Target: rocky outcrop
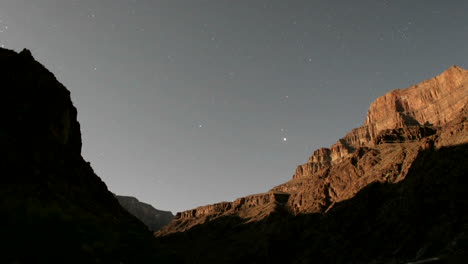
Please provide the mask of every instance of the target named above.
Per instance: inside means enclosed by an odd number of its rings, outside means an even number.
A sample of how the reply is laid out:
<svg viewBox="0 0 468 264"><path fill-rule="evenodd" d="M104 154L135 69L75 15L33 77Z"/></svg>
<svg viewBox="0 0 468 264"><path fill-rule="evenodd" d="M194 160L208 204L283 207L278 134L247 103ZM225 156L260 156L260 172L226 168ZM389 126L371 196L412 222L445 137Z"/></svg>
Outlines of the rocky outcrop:
<svg viewBox="0 0 468 264"><path fill-rule="evenodd" d="M315 151L305 164L298 166L292 180L273 188L269 192L179 213L171 223L156 234L159 240L172 245L187 258L187 262L208 263L214 262L231 263L424 263L428 260L444 263L465 263L468 258L468 215L466 211L468 201L465 191L468 186L466 175L467 167L466 159L468 148L468 72L458 67L452 67L439 76L403 90L395 90L377 99L371 106L363 126L354 129L329 148L322 148ZM247 206L236 206L236 202L245 200Z"/></svg>
<svg viewBox="0 0 468 264"><path fill-rule="evenodd" d="M0 135L0 225L2 226L0 246L2 250L0 263L138 263L157 262L159 252L153 245L153 238L143 224L123 209L98 176L94 173L90 163L85 161L81 155L81 143L80 126L77 120L77 111L72 103L69 92L50 72L34 59L28 49L18 53L0 48L0 79L2 93L0 107L1 124Z"/></svg>
<svg viewBox="0 0 468 264"><path fill-rule="evenodd" d="M363 126L354 129L329 148L323 148L316 150L306 163L298 166L291 180L272 189L267 193L261 195L266 197L280 193L284 198L280 210L296 215L308 213L327 212L337 204L353 197L364 188L373 183L397 183L404 180L421 151L452 145L456 143L466 143L468 139L466 128L466 111L468 100L468 71L455 66L450 68L439 76L402 90L395 90L379 98L372 103ZM187 230L195 226L211 221L221 216L234 215L249 223L252 219L259 221L265 217L276 213L277 207L264 207L264 203L258 202L251 207L233 209L233 203L222 203L210 206L206 206L178 214L173 222L156 235L160 236ZM255 208L262 213L260 218L244 212L256 212Z"/></svg>
<svg viewBox="0 0 468 264"><path fill-rule="evenodd" d="M314 153L307 163L299 167L306 167L307 173L313 173L324 166L323 162L317 162L323 160L331 161L331 163L336 163L350 156L358 147L372 146L381 142L382 138L378 136L384 131L401 128L422 126L427 127L438 127L443 126L458 116L467 103L468 93L467 87L468 83L468 71L456 66L452 66L440 75L405 89L398 89L390 92L374 101L369 108L367 116L363 126L354 129L333 145L328 149L321 149L319 153ZM299 171L292 178L303 177L305 175L298 167Z"/></svg>
<svg viewBox="0 0 468 264"><path fill-rule="evenodd" d="M159 230L170 222L174 217L172 213L168 211L164 211L156 209L152 206L148 204L141 202L137 199L129 196L125 196L115 195L120 204L120 205L146 225L149 229L149 230L154 232Z"/></svg>
<svg viewBox="0 0 468 264"><path fill-rule="evenodd" d="M445 147L430 149L421 149L403 180L395 183L375 182L368 185L350 199L336 203L325 212L309 214L293 214L282 211L258 221L245 223L241 217L235 216L214 219L198 225L184 232L173 233L157 239L181 254L187 263L321 263L329 264L372 263L468 263L468 215L467 211L468 199L466 195L468 163L464 162L468 154L468 143Z"/></svg>
<svg viewBox="0 0 468 264"><path fill-rule="evenodd" d="M313 155L310 157L308 162L302 165L298 166L294 175L293 178L294 179L305 177L309 175L313 174L325 168L326 168L330 167L332 163L331 150L327 148L321 148L315 151L314 151Z"/></svg>
<svg viewBox="0 0 468 264"><path fill-rule="evenodd" d="M436 77L402 90L395 90L379 98L371 104L364 125L351 131L330 148L323 148L315 151L306 163L298 166L292 180L273 189L275 191L292 192L290 204L293 211L297 213L321 211L324 205L331 204L350 198L358 191L373 181L393 181L403 179L406 171L396 170L401 177L388 177L395 173L394 164L411 164L415 157L420 146L420 141L424 138L435 135L437 130L442 131L449 123L458 118L465 116L468 99L468 72L454 65L440 75ZM398 146L377 146L386 143L403 143ZM371 147L373 151L361 156L362 151ZM374 155L376 151L386 153L391 149L388 155ZM376 161L376 158L389 162ZM330 197L330 201L326 202L326 197ZM444 139L451 136L444 135ZM345 188L336 185L347 186Z"/></svg>
<svg viewBox="0 0 468 264"><path fill-rule="evenodd" d="M395 90L379 98L371 104L365 123L369 128L369 132L372 139L375 139L379 132L383 130L407 126L422 125L430 125L439 127L454 119L466 105L468 93L467 87L468 83L468 71L456 66L453 66L438 76L403 90Z"/></svg>
<svg viewBox="0 0 468 264"><path fill-rule="evenodd" d="M286 210L286 204L290 194L278 192L269 192L240 198L232 202L223 202L211 205L203 206L187 211L177 213L170 225L155 233L158 236L166 235L175 232L173 231L181 232L189 230L193 227L210 221L214 221L217 219L224 219L227 217L240 217L245 220L246 223L258 221L276 213Z"/></svg>

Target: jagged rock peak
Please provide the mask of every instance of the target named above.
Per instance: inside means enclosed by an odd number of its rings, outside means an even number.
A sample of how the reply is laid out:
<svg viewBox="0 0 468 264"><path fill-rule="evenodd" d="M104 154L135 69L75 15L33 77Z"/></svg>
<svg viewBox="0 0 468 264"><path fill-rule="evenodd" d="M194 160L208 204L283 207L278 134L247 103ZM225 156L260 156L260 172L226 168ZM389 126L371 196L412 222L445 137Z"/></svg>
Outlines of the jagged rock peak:
<svg viewBox="0 0 468 264"><path fill-rule="evenodd" d="M468 104L468 71L457 66L452 66L442 73L435 77L404 89L396 89L378 98L370 105L365 122L361 127L354 129L329 148L322 148L314 152L306 164L298 166L293 178L305 177L315 173L350 156L357 148L366 147L391 140L389 135L393 132L387 130L422 126L441 127L456 118ZM428 134L420 132L416 135L412 135L408 129L407 141ZM411 131L419 131L419 128L412 128ZM385 133L385 137L379 136ZM427 128L422 130L427 132Z"/></svg>
<svg viewBox="0 0 468 264"><path fill-rule="evenodd" d="M33 57L31 51L28 49L23 49L19 54L25 57L28 57L33 59Z"/></svg>

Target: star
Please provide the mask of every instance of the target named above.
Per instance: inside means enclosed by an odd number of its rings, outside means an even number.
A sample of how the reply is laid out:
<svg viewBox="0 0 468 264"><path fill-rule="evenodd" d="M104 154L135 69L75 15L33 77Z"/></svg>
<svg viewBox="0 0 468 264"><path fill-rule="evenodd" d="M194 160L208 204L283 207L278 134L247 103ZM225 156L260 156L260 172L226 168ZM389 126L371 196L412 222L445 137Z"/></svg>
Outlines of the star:
<svg viewBox="0 0 468 264"><path fill-rule="evenodd" d="M287 138L285 136L283 139L283 142L286 142L287 140Z"/></svg>

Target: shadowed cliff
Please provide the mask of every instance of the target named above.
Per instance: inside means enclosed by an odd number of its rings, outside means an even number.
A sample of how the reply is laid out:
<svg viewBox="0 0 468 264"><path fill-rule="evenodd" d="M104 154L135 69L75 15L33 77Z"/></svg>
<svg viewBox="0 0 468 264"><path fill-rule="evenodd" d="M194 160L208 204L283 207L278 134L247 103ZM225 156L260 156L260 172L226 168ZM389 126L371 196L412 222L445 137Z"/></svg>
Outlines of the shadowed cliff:
<svg viewBox="0 0 468 264"><path fill-rule="evenodd" d="M0 169L1 173L0 196L1 254L0 263L150 263L157 260L159 252L155 246L153 238L144 225L122 208L112 194L81 155L81 141L80 128L77 118L77 112L71 101L69 91L57 81L55 77L39 63L35 61L28 50L18 53L0 48L0 78L2 94L0 108L1 121L0 138Z"/></svg>

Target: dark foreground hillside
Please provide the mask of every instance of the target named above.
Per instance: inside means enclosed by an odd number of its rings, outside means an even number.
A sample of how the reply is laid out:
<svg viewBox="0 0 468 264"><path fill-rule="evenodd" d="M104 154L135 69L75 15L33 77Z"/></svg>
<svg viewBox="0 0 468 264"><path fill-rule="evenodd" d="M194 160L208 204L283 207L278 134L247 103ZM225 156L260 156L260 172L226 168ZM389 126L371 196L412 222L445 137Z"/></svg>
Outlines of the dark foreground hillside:
<svg viewBox="0 0 468 264"><path fill-rule="evenodd" d="M0 116L1 120L0 135L0 238L0 263L154 263L160 253L154 246L154 240L144 225L122 208L104 184L81 155L81 141L80 128L76 118L77 112L71 101L69 91L59 83L51 73L33 59L28 50L18 53L0 48L0 79L1 91Z"/></svg>
<svg viewBox="0 0 468 264"><path fill-rule="evenodd" d="M308 214L293 216L285 212L278 212L258 222L244 224L242 219L234 217L225 217L196 226L188 231L159 238L162 242L176 248L181 255L185 256L188 263L408 263L419 260L413 263L468 263L468 197L466 193L468 186L468 161L468 143L434 150L425 150L420 152L404 181L394 184L375 183L368 186L351 199L338 204L328 212L323 214Z"/></svg>

